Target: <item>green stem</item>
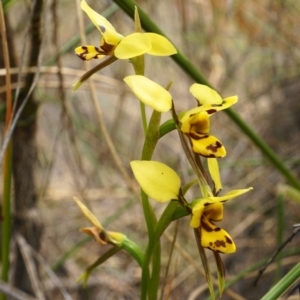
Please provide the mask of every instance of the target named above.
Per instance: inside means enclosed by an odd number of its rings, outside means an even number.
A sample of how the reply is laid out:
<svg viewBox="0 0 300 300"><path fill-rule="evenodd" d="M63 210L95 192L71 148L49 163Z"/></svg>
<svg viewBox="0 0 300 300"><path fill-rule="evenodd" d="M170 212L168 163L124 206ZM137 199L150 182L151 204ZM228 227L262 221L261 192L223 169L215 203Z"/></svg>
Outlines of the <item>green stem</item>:
<svg viewBox="0 0 300 300"><path fill-rule="evenodd" d="M142 268L142 273L141 294L141 300L146 300L147 298L148 285L150 282L150 274L149 267L153 251L154 243L154 227L156 223L156 219L154 214L153 209L149 202L148 196L142 191L141 190L142 200L142 204L145 218L148 230L148 238L149 238L147 247L145 251L143 267Z"/></svg>
<svg viewBox="0 0 300 300"><path fill-rule="evenodd" d="M142 123L144 134L145 137L147 133L147 121L146 114L145 105L144 103L140 101L140 109L141 113Z"/></svg>
<svg viewBox="0 0 300 300"><path fill-rule="evenodd" d="M149 248L147 248L147 259L150 261L152 255L153 264L152 262L153 267L152 272L152 276L150 282L149 296L149 300L156 300L157 298L158 291L160 279L161 254L160 238L164 231L169 225L172 221L172 216L174 212L178 205L178 201L171 201L165 209L162 215L157 223L155 227L154 239L149 242ZM152 254L153 251L153 256Z"/></svg>
<svg viewBox="0 0 300 300"><path fill-rule="evenodd" d="M3 197L2 214L1 219L3 220L1 228L2 233L1 244L2 244L1 251L2 272L1 277L2 281L8 282L10 261L9 261L11 233L11 214L10 210L11 204L11 183L12 161L12 142L10 141L6 150L3 163ZM0 299L2 300L6 299L6 295L2 294Z"/></svg>
<svg viewBox="0 0 300 300"><path fill-rule="evenodd" d="M122 248L130 254L137 262L141 268L142 268L144 260L144 255L142 251L138 245L131 240L130 241L127 237L123 242L122 244Z"/></svg>
<svg viewBox="0 0 300 300"><path fill-rule="evenodd" d="M142 280L141 299L146 299L147 293L148 292L149 299L153 299L154 295L157 295L159 281L160 267L161 263L160 258L160 241L155 238L154 231L154 227L157 222L153 209L150 203L147 195L142 191L142 200L145 218L147 224L149 239L148 245L146 249L145 257L142 274ZM157 142L159 138L159 130L161 115L159 112L153 111L149 124L142 152L142 160L150 160L155 149ZM152 278L149 277L149 267L154 249L154 256L153 254L152 265Z"/></svg>
<svg viewBox="0 0 300 300"><path fill-rule="evenodd" d="M284 236L284 230L285 218L284 207L285 209L284 202L284 196L280 193L277 197L277 246L278 248L282 245ZM282 265L281 267L282 254L280 251L276 257L277 269L276 279L279 280L282 276Z"/></svg>
<svg viewBox="0 0 300 300"><path fill-rule="evenodd" d="M174 213L176 210L179 204L179 202L177 201L170 201L168 205L165 209L158 222L155 228L155 239L159 239L165 230L170 224L173 220L172 218Z"/></svg>
<svg viewBox="0 0 300 300"><path fill-rule="evenodd" d="M152 274L148 290L148 294L149 300L156 300L158 295L158 290L160 281L161 261L161 246L159 238L158 240L153 241L154 246L152 258Z"/></svg>
<svg viewBox="0 0 300 300"><path fill-rule="evenodd" d="M231 109L227 109L225 112L236 124L252 141L286 179L292 186L300 190L300 183L294 175L285 165L280 159L266 143L244 122L236 112ZM161 35L166 36L162 31L150 18L134 1L130 0L114 0L114 2L118 4L129 16L133 18L134 12L134 7L137 6L138 8L142 26L145 30L149 32L153 32ZM212 86L188 58L179 51L179 52L171 57L191 78L197 82L208 86L213 88Z"/></svg>

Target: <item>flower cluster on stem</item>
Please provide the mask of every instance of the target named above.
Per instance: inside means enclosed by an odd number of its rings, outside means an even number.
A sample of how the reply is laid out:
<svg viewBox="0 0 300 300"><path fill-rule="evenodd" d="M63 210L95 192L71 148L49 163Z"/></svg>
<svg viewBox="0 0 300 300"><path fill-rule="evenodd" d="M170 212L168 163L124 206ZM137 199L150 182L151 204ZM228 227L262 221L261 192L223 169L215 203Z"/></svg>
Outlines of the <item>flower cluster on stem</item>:
<svg viewBox="0 0 300 300"><path fill-rule="evenodd" d="M233 190L221 196L222 184L217 160L226 157L226 149L220 139L211 134L210 124L214 114L231 106L238 101L238 96L223 98L214 90L207 86L196 83L191 86L189 91L197 101L197 106L187 111L177 113L172 95L169 91L170 85L166 88L144 76L144 62L143 55L148 54L158 56L169 56L177 53L176 48L163 36L153 33L142 33L137 8L135 14L135 32L125 36L117 32L110 22L89 7L85 0L81 0L81 7L100 33L100 42L98 46L88 45L79 46L75 50L76 55L83 60L108 58L82 76L80 80L75 84L75 90L93 74L119 59L128 59L132 62L136 75L125 76L124 81L132 92L140 102L145 136L145 140L141 160L135 160L130 163L133 174L142 189L142 203L146 222L148 228L149 242L144 254L137 245L121 233L106 231L96 217L89 211L85 205L76 198L74 199L85 216L94 225L80 230L93 237L99 245L109 244L116 248L107 254L104 259L97 261L88 269L88 273L107 258L116 253L118 249L124 249L135 258L142 268L142 284L141 299L155 299L159 284L160 256L160 246L159 239L164 230L171 222L177 218L178 214L190 216L190 227L194 229L197 244L212 298L214 298L211 275L204 248L213 251L217 267L220 293L223 291L225 276L224 267L219 253L229 254L236 251L236 247L232 238L226 231L215 224L223 219L224 203L251 190L251 188ZM172 120L176 127L183 150L195 174L199 187L199 196L195 199L187 200L184 195L188 188L183 187L179 175L170 167L160 162L151 160L152 155L159 138L159 130L161 113L171 112ZM170 202L161 218L157 220L147 196L159 202ZM146 119L145 105L153 109L152 116L148 124ZM153 268L148 268L151 263ZM153 251L155 255L151 258Z"/></svg>

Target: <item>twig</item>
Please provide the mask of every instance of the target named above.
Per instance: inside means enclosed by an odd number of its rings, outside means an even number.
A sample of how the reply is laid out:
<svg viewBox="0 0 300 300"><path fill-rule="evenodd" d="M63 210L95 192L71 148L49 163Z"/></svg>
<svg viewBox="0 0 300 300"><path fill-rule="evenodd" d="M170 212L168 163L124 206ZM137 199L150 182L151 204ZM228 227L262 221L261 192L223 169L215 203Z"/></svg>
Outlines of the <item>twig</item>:
<svg viewBox="0 0 300 300"><path fill-rule="evenodd" d="M37 298L33 298L27 294L20 290L15 288L8 284L3 282L4 281L0 281L0 291L16 300L37 300Z"/></svg>
<svg viewBox="0 0 300 300"><path fill-rule="evenodd" d="M31 283L36 296L40 300L46 300L39 283L38 275L36 267L31 254L31 250L26 241L21 235L17 234L16 236L16 240L18 244L21 253L28 273L30 280Z"/></svg>
<svg viewBox="0 0 300 300"><path fill-rule="evenodd" d="M300 233L300 223L298 224L293 225L294 229L292 234L281 244L273 255L262 268L259 269L258 274L254 282L255 287L256 286L260 278L264 272L267 267L274 261L276 257L280 252L288 243L292 241L292 240L299 231Z"/></svg>
<svg viewBox="0 0 300 300"><path fill-rule="evenodd" d="M30 247L32 252L39 262L41 266L42 266L49 277L56 286L60 291L65 300L73 300L71 296L64 287L61 282L51 268L45 261L43 257L34 249L29 245L27 246Z"/></svg>

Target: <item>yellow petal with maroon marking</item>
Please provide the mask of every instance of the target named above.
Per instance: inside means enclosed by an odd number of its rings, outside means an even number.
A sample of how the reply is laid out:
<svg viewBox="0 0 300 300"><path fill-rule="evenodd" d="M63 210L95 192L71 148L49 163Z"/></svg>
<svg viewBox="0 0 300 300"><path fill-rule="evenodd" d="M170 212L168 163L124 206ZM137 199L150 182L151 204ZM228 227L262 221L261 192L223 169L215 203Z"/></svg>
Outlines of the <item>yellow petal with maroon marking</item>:
<svg viewBox="0 0 300 300"><path fill-rule="evenodd" d="M214 104L218 105L222 104L223 100L219 94L216 91L205 85L194 83L190 88L190 93L196 98L200 105L210 105Z"/></svg>
<svg viewBox="0 0 300 300"><path fill-rule="evenodd" d="M102 34L105 41L107 43L111 45L117 45L123 37L122 35L118 33L109 21L105 18L96 12L91 8L89 6L86 2L87 1L83 0L81 2L81 6L82 10L86 12L88 16L93 23L101 33Z"/></svg>
<svg viewBox="0 0 300 300"><path fill-rule="evenodd" d="M84 45L86 46L81 46L76 48L75 51L76 55L80 57L83 60L88 60L86 61L93 59L99 59L104 57L104 54L102 50L94 46L90 45Z"/></svg>
<svg viewBox="0 0 300 300"><path fill-rule="evenodd" d="M210 120L208 114L205 112L201 112L194 114L190 114L188 118L184 118L184 119L181 124L181 131L185 133L190 135L192 139L195 135L195 139L197 139L197 137L200 137L209 133L210 125Z"/></svg>
<svg viewBox="0 0 300 300"><path fill-rule="evenodd" d="M177 53L177 51L176 49L170 41L164 37L158 34L152 33L144 33L145 36L147 36L151 43L151 49L147 51L147 54L158 56L169 56Z"/></svg>
<svg viewBox="0 0 300 300"><path fill-rule="evenodd" d="M221 191L222 187L222 186L219 169L218 164L218 162L216 158L208 158L207 161L208 165L208 169L211 176L214 184L215 192L218 193Z"/></svg>
<svg viewBox="0 0 300 300"><path fill-rule="evenodd" d="M233 253L236 251L236 247L232 239L228 233L224 230L216 226L203 216L201 220L201 245L205 248L207 248L213 251L217 251L223 253L230 254L228 253Z"/></svg>
<svg viewBox="0 0 300 300"><path fill-rule="evenodd" d="M193 138L191 138L193 151L196 153L200 154L202 156L210 158L221 158L225 156L226 152L225 148L222 144L216 137L208 135L205 135L197 137L193 136Z"/></svg>
<svg viewBox="0 0 300 300"><path fill-rule="evenodd" d="M123 38L118 45L115 50L114 54L117 58L122 59L127 59L142 55L146 53L151 49L151 43L150 41L145 34L139 33L133 33Z"/></svg>
<svg viewBox="0 0 300 300"><path fill-rule="evenodd" d="M205 218L211 221L217 222L222 220L223 218L223 204L219 202L215 202L217 203L213 203L205 207L205 208L203 212L203 216L205 216Z"/></svg>
<svg viewBox="0 0 300 300"><path fill-rule="evenodd" d="M190 224L190 226L194 228L198 228L200 226L200 222L202 215L212 204L217 202L218 201L208 199L206 198L199 198L201 199L196 199L191 203L192 209L192 216Z"/></svg>

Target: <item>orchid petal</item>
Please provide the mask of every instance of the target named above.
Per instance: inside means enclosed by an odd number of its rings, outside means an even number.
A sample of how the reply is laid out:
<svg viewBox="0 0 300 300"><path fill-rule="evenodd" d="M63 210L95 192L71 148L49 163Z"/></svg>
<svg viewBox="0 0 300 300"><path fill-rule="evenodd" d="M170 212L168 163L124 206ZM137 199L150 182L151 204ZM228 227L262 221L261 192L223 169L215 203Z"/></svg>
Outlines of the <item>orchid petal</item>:
<svg viewBox="0 0 300 300"><path fill-rule="evenodd" d="M205 85L194 83L190 88L190 93L196 98L200 105L217 104L217 105L222 104L223 100L219 94L216 91Z"/></svg>
<svg viewBox="0 0 300 300"><path fill-rule="evenodd" d="M207 160L209 173L210 173L212 180L214 184L215 192L218 193L222 190L222 186L219 169L218 162L216 158L208 158Z"/></svg>
<svg viewBox="0 0 300 300"><path fill-rule="evenodd" d="M95 241L100 245L106 245L108 242L108 240L106 240L106 235L103 230L101 230L95 227L85 227L80 229L80 232L84 233L94 238Z"/></svg>
<svg viewBox="0 0 300 300"><path fill-rule="evenodd" d="M172 97L170 93L158 84L143 76L139 75L131 75L133 76L128 76L123 79L138 99L155 110L159 112L165 112L170 110L172 105Z"/></svg>
<svg viewBox="0 0 300 300"><path fill-rule="evenodd" d="M103 51L100 49L94 46L90 45L84 45L86 46L81 46L76 48L75 51L76 55L78 56L83 60L99 59L104 57L105 56Z"/></svg>
<svg viewBox="0 0 300 300"><path fill-rule="evenodd" d="M219 202L218 202L210 204L206 207L203 213L203 216L210 221L217 222L222 221L223 217L223 204Z"/></svg>
<svg viewBox="0 0 300 300"><path fill-rule="evenodd" d="M91 211L77 198L75 197L73 197L74 200L81 210L84 215L90 222L91 223L98 229L102 231L104 229L99 221Z"/></svg>
<svg viewBox="0 0 300 300"><path fill-rule="evenodd" d="M142 55L146 53L147 51L151 49L151 43L149 39L144 34L140 33L133 33L123 38L115 49L114 54L117 58L122 59L127 59Z"/></svg>
<svg viewBox="0 0 300 300"><path fill-rule="evenodd" d="M177 51L176 49L170 41L161 35L154 33L144 33L145 36L147 36L151 43L151 49L147 51L147 54L158 56L169 56L177 53Z"/></svg>
<svg viewBox="0 0 300 300"><path fill-rule="evenodd" d="M223 202L231 199L241 195L248 192L249 191L253 189L251 186L250 188L244 189L233 190L229 192L223 196L213 197L208 197L209 200L215 200L213 201Z"/></svg>
<svg viewBox="0 0 300 300"><path fill-rule="evenodd" d="M221 158L225 156L226 156L226 152L225 148L221 142L215 137L210 135L205 135L197 137L197 139L191 138L193 151L196 153L200 154L202 156L210 158Z"/></svg>
<svg viewBox="0 0 300 300"><path fill-rule="evenodd" d="M181 182L179 177L175 171L166 165L157 161L132 161L130 164L136 179L143 190L148 196L159 202L164 202L169 201L173 199L178 199Z"/></svg>
<svg viewBox="0 0 300 300"><path fill-rule="evenodd" d="M233 253L236 251L236 247L232 239L228 233L224 230L218 227L212 223L207 219L204 217L202 217L201 222L201 245L205 248L207 248L213 251L217 251L223 253L230 254L228 253Z"/></svg>
<svg viewBox="0 0 300 300"><path fill-rule="evenodd" d="M83 0L81 2L81 6L82 10L86 12L88 16L93 23L101 33L106 43L112 45L117 45L123 37L122 35L118 33L110 22L105 18L96 12L91 8L89 6L86 2L87 1Z"/></svg>

